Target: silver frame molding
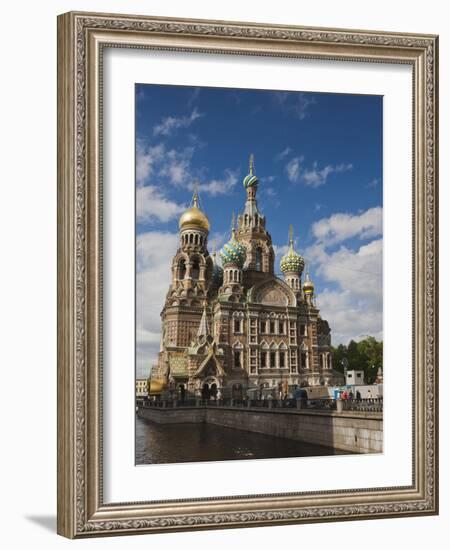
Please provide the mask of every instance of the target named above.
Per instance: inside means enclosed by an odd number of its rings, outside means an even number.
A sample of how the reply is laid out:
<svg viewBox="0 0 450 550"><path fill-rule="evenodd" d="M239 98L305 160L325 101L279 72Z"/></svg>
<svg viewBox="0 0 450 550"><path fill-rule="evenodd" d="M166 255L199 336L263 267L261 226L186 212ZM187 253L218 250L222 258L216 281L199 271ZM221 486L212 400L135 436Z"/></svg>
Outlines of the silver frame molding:
<svg viewBox="0 0 450 550"><path fill-rule="evenodd" d="M72 538L81 537L346 520L438 514L438 509L438 220L437 162L438 140L438 40L438 36L246 23L71 12L58 17L58 514L57 529L59 534ZM103 502L102 449L102 65L103 47L139 48L244 55L287 57L409 64L413 69L413 264L413 460L412 485L407 487L221 497L175 501L150 501L107 504Z"/></svg>

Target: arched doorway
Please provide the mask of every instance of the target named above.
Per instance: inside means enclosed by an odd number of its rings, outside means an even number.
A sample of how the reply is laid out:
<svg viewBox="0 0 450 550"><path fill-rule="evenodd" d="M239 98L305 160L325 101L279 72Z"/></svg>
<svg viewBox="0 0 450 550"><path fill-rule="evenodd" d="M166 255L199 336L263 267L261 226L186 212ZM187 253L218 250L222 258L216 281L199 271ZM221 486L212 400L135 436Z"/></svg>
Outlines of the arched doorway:
<svg viewBox="0 0 450 550"><path fill-rule="evenodd" d="M179 394L179 398L182 403L185 401L186 393L186 389L184 384L179 384L178 389Z"/></svg>
<svg viewBox="0 0 450 550"><path fill-rule="evenodd" d="M204 383L202 387L201 395L203 400L208 400L210 397L210 389L208 384L206 383Z"/></svg>
<svg viewBox="0 0 450 550"><path fill-rule="evenodd" d="M243 398L243 389L242 384L237 383L232 385L232 398L238 400L242 400Z"/></svg>

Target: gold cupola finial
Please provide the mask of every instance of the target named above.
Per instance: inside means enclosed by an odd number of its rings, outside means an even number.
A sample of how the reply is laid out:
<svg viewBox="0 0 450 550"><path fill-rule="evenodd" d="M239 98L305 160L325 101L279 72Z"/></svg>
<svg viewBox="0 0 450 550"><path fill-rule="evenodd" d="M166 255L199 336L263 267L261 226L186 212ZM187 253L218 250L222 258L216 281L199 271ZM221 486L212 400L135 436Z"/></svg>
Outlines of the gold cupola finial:
<svg viewBox="0 0 450 550"><path fill-rule="evenodd" d="M294 241L293 238L293 226L294 225L290 224L289 229L289 243L291 248L293 248Z"/></svg>
<svg viewBox="0 0 450 550"><path fill-rule="evenodd" d="M210 226L209 221L206 215L200 210L199 205L198 183L197 180L194 184L194 190L190 208L187 209L181 216L179 222L179 226L180 230L189 228L196 229L200 229L206 232L209 232Z"/></svg>

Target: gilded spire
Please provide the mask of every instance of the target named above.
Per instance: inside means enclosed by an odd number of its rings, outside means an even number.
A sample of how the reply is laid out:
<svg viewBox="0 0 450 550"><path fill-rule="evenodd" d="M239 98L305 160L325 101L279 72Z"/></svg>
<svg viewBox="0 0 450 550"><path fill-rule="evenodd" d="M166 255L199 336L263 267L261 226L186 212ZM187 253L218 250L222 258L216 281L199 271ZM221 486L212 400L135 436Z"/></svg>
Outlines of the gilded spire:
<svg viewBox="0 0 450 550"><path fill-rule="evenodd" d="M252 154L250 154L249 161L249 174L253 176L254 174L254 155Z"/></svg>
<svg viewBox="0 0 450 550"><path fill-rule="evenodd" d="M198 180L195 180L194 185L194 191L192 200L193 204L194 207L199 208L199 200L198 189L199 185L198 184Z"/></svg>
<svg viewBox="0 0 450 550"><path fill-rule="evenodd" d="M289 243L292 250L293 248L294 243L293 236L293 228L292 224L290 224L289 229Z"/></svg>
<svg viewBox="0 0 450 550"><path fill-rule="evenodd" d="M206 302L205 302L202 316L197 334L199 338L203 336L205 337L209 334L209 330L207 317L206 306Z"/></svg>
<svg viewBox="0 0 450 550"><path fill-rule="evenodd" d="M200 229L206 232L209 232L210 227L208 219L206 215L200 210L199 205L198 183L197 180L194 184L194 190L191 202L191 206L181 215L179 222L179 226L180 230L187 229Z"/></svg>
<svg viewBox="0 0 450 550"><path fill-rule="evenodd" d="M233 210L232 214L231 227L231 231L232 239L236 238L235 237L235 214Z"/></svg>

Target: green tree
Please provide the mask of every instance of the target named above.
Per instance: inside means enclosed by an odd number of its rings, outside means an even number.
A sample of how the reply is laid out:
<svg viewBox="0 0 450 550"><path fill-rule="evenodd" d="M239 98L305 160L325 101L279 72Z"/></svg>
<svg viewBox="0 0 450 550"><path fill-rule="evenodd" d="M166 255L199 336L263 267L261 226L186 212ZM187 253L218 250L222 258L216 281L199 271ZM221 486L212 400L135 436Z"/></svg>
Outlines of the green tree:
<svg viewBox="0 0 450 550"><path fill-rule="evenodd" d="M332 347L333 364L335 369L343 374L344 368L343 362L344 358L348 361L348 370L363 370L366 383L370 384L374 382L377 374L378 368L383 366L383 341L378 341L373 336L368 336L358 342L352 339L347 346L340 344L336 347Z"/></svg>

